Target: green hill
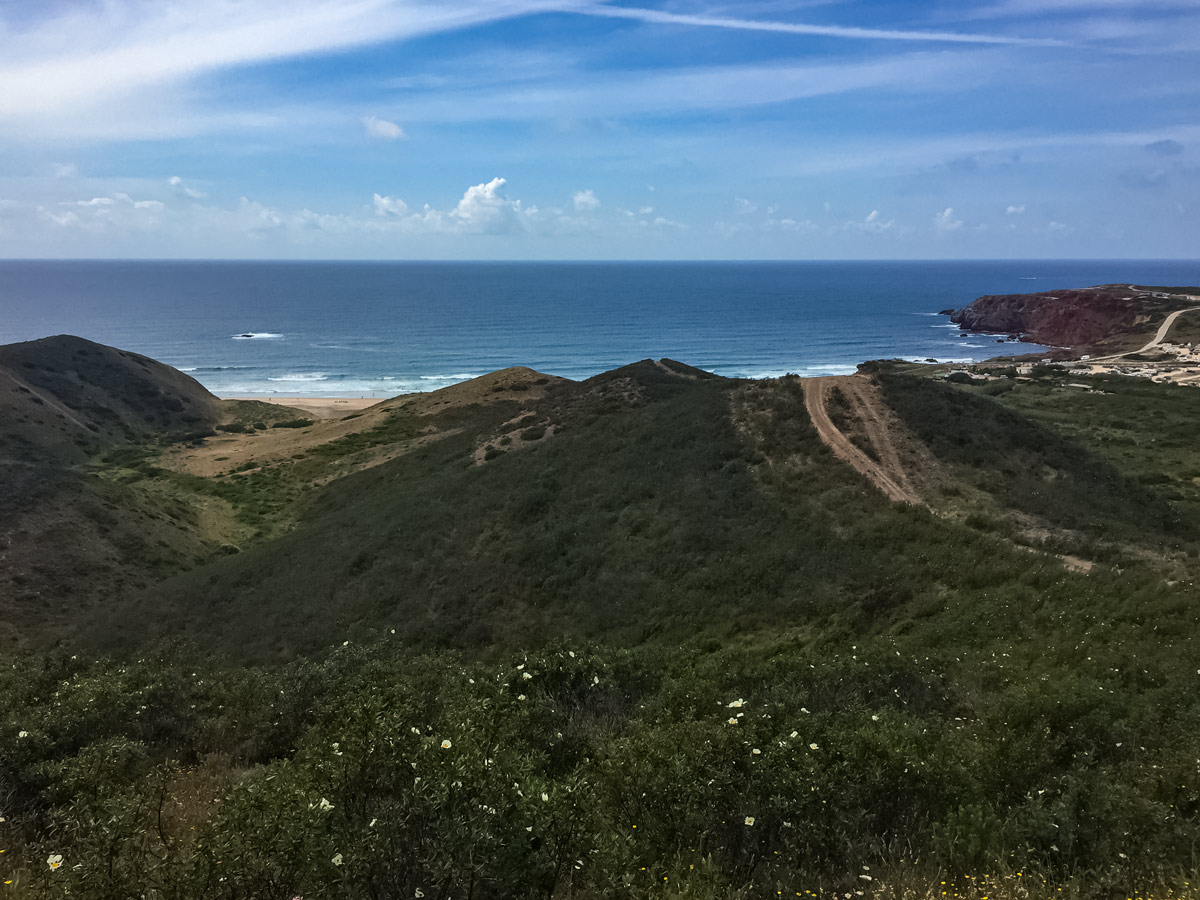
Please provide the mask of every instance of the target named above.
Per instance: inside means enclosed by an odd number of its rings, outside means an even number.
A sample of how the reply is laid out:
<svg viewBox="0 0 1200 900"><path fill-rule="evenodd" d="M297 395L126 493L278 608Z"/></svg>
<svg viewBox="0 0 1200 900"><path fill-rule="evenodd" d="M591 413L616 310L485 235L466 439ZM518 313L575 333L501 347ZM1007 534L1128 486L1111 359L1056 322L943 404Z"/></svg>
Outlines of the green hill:
<svg viewBox="0 0 1200 900"><path fill-rule="evenodd" d="M90 593L87 566L65 572L51 619L13 618L15 636L40 650L8 655L0 666L0 834L19 896L246 898L552 897L961 896L1191 896L1200 819L1194 748L1200 744L1200 616L1196 592L1200 457L1192 439L1200 391L1122 379L1095 379L1085 394L1050 369L1033 381L935 382L936 371L891 364L831 392L830 418L869 459L897 458L920 503L893 503L825 444L809 417L802 378L738 382L667 360L645 361L576 383L517 368L427 395L397 399L337 421L274 430L249 424L184 443L148 433L76 468L58 465L60 503L101 515L96 540L125 541L141 582ZM230 544L184 553L219 520L239 532ZM42 531L43 550L68 554L70 535ZM850 395L883 398L868 423Z"/></svg>

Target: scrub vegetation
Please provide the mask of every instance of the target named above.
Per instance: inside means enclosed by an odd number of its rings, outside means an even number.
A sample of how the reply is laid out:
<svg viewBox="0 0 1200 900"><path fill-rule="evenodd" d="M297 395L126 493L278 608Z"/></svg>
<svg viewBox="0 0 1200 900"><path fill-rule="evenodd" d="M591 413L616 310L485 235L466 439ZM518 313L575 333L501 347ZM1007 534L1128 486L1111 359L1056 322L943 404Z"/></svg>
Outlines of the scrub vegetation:
<svg viewBox="0 0 1200 900"><path fill-rule="evenodd" d="M1200 872L1200 610L1195 589L1199 451L1192 444L1200 392L1115 378L1071 388L1059 373L947 384L935 370L883 364L872 377L933 471L912 474L925 505L893 504L827 448L809 421L801 379L735 382L665 361L638 363L581 383L541 383L541 393L505 387L484 403L467 392L365 418L370 427L318 444L299 426L295 454L238 462L209 477L165 467L171 447L131 440L62 475L61 496L77 481L117 505L100 529L183 547L203 533L208 549L183 561L130 542L127 566L146 555L140 581L83 607L29 593L54 614L25 618L0 665L0 898L355 898L1188 897ZM834 425L852 433L855 410L831 390ZM219 439L257 441L263 429L246 421ZM1090 563L1086 574L1058 555L1072 553ZM166 520L129 518L135 506Z"/></svg>

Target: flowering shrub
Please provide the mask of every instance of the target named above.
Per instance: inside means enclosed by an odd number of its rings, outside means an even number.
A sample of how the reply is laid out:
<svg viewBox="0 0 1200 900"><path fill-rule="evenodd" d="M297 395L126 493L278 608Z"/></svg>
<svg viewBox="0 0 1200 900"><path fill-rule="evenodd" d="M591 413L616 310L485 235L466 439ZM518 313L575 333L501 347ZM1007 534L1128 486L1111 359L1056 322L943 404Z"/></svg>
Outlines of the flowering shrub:
<svg viewBox="0 0 1200 900"><path fill-rule="evenodd" d="M12 897L290 900L294 898L791 896L806 891L869 896L909 896L940 871L1005 873L1029 895L1084 896L1082 886L1163 885L1191 865L1190 849L1200 837L1200 793L1195 789L1196 699L1180 690L1186 675L1145 663L1152 691L1176 690L1174 712L1156 714L1156 732L1135 723L1133 695L1101 694L1104 666L1055 683L1031 675L992 690L984 706L965 669L950 677L949 663L881 639L805 650L783 641L741 647L624 651L561 646L488 663L447 655L407 656L393 647L340 646L323 659L272 670L192 666L180 654L116 666L55 657L8 659L0 674L0 872Z"/></svg>

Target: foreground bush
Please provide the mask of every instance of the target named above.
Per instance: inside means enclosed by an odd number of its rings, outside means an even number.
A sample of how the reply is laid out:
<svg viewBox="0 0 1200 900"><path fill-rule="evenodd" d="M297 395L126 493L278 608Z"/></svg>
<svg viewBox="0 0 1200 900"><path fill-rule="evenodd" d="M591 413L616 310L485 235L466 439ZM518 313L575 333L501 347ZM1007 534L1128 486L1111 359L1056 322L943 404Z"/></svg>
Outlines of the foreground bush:
<svg viewBox="0 0 1200 900"><path fill-rule="evenodd" d="M700 646L671 652L586 650L565 645L487 665L446 655L410 657L394 645L343 646L323 659L275 670L191 668L181 652L121 667L50 657L8 659L0 675L0 860L10 896L101 898L379 898L808 896L939 896L943 879L961 896L1087 896L1152 888L1186 892L1200 830L1195 754L1200 735L1195 696L1176 693L1171 709L1158 701L1188 680L1148 661L1128 684L1115 687L1103 665L1051 682L1027 667L1006 686L971 679L979 661L933 660L881 639L842 647L750 642L740 649Z"/></svg>

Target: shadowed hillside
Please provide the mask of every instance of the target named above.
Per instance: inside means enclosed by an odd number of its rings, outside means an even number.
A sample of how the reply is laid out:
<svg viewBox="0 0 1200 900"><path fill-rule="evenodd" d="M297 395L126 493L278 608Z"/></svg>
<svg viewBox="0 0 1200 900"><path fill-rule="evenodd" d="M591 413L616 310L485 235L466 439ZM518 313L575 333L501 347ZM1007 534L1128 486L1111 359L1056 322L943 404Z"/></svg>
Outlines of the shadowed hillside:
<svg viewBox="0 0 1200 900"><path fill-rule="evenodd" d="M65 335L0 347L0 415L5 423L0 432L0 456L7 460L81 462L105 447L163 435L206 430L220 418L221 402L192 378L150 358Z"/></svg>

